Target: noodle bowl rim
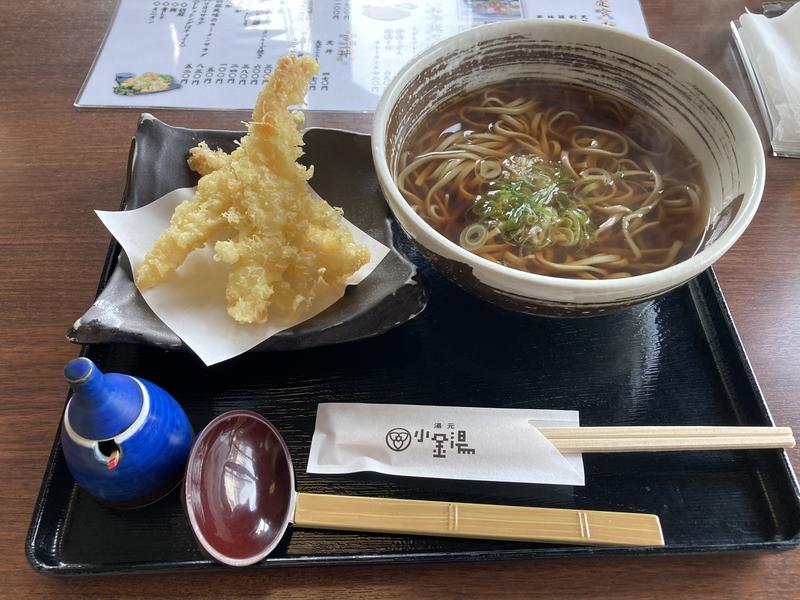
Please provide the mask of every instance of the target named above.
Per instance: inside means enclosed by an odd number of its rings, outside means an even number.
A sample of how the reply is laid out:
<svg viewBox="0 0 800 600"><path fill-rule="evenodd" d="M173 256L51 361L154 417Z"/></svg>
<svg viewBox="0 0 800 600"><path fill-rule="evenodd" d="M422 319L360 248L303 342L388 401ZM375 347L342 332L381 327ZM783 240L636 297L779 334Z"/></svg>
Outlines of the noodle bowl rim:
<svg viewBox="0 0 800 600"><path fill-rule="evenodd" d="M679 286L711 266L737 241L752 220L759 205L765 182L765 162L763 148L756 128L743 106L731 91L705 67L674 49L655 40L601 25L543 20L524 19L515 21L486 24L450 37L418 54L403 66L384 91L374 114L371 143L375 169L391 210L412 238L426 248L448 260L456 260L474 267L473 274L485 285L497 287L480 276L478 268L518 285L511 286L520 294L519 285L530 286L530 297L564 301L536 294L538 290L573 292L596 292L604 296L596 299L599 303L625 299L642 294L655 294ZM419 76L420 72L441 60L443 56L457 50L468 51L475 43L501 39L510 34L536 35L549 41L561 41L557 31L572 32L589 28L608 38L626 41L633 48L644 45L664 54L694 73L704 82L702 88L712 97L718 110L734 123L741 137L736 146L743 164L752 161L753 181L740 189L743 199L737 213L719 237L689 258L663 269L622 279L590 280L561 278L522 271L493 262L461 247L433 228L418 214L403 196L389 167L386 152L386 130L395 105L402 91ZM445 103L446 99L425 111L426 115ZM498 85L503 81L487 81L482 85ZM619 45L612 43L609 47L620 51ZM572 299L582 305L591 302ZM670 129L679 140L683 138Z"/></svg>

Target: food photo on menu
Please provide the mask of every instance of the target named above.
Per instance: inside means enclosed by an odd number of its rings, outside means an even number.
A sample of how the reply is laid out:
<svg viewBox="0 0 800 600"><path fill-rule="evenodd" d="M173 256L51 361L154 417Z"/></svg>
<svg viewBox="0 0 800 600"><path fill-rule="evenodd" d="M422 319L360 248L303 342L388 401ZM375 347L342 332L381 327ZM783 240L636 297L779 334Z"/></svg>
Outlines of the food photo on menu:
<svg viewBox="0 0 800 600"><path fill-rule="evenodd" d="M790 2L726 8L698 26L713 33L697 48L684 19L669 36L670 8L636 0L273 0L115 1L63 111L86 123L99 118L126 133L114 189L75 200L69 209L97 231L107 252L90 281L74 281L85 293L62 322L61 360L49 383L67 394L39 460L43 470L24 547L30 573L67 576L148 574L157 588L175 575L214 570L227 583L212 594L234 595L242 574L269 569L297 595L302 574L348 565L356 578L310 583L320 595L342 595L373 569L431 569L430 589L456 573L493 573L556 558L547 593L557 596L575 567L600 580L585 597L609 597L612 588L594 564L643 571L613 588L623 597L645 597L643 584L663 566L697 577L702 564L747 573L751 561L790 573L772 581L750 574L737 592L720 580L712 597L790 597L800 564L793 549L800 543L800 491L793 468L797 412L788 401L797 372L766 345L770 339L788 356L795 337L770 330L776 321L796 330L789 266L758 265L754 252L783 254L795 231L800 149L799 7ZM110 136L86 130L86 139L98 149ZM679 576L662 597L682 595ZM387 590L409 589L387 575ZM503 582L497 596L519 594Z"/></svg>

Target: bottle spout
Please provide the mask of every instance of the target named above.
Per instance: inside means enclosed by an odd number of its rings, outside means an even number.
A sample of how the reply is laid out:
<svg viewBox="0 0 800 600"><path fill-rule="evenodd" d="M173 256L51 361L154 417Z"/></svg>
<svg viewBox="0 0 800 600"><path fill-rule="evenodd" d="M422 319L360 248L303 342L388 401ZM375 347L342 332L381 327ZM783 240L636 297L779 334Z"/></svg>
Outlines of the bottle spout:
<svg viewBox="0 0 800 600"><path fill-rule="evenodd" d="M68 362L64 370L64 376L73 389L77 404L84 404L88 410L93 405L102 403L107 395L106 383L104 374L89 358L79 357ZM95 405L94 409L99 408Z"/></svg>
<svg viewBox="0 0 800 600"><path fill-rule="evenodd" d="M68 362L64 370L64 374L67 381L71 384L81 384L88 380L88 379L96 369L95 365L90 359L83 357L79 357Z"/></svg>
<svg viewBox="0 0 800 600"><path fill-rule="evenodd" d="M130 376L112 373L104 374L89 358L81 357L68 362L63 373L73 390L66 415L72 430L82 437L92 440L103 440L112 438L122 432L135 421L141 409L142 403L142 395L138 383Z"/></svg>

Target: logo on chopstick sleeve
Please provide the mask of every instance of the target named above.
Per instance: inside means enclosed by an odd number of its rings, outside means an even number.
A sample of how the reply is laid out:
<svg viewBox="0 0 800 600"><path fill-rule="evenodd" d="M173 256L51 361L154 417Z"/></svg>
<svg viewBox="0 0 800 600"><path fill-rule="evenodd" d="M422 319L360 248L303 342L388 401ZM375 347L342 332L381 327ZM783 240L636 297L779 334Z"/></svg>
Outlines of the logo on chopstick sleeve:
<svg viewBox="0 0 800 600"><path fill-rule="evenodd" d="M409 446L411 442L411 433L403 428L397 427L388 431L386 435L386 443L390 450L398 452L406 450Z"/></svg>
<svg viewBox="0 0 800 600"><path fill-rule="evenodd" d="M474 455L477 451L467 443L467 431L463 429L456 429L455 423L446 423L446 429L441 421L433 424L433 431L422 428L414 431L413 436L409 430L399 427L392 428L387 433L385 438L387 446L391 451L400 452L405 450L410 446L412 441L422 444L433 444L433 458L448 458L447 449L456 450L456 454L467 455Z"/></svg>

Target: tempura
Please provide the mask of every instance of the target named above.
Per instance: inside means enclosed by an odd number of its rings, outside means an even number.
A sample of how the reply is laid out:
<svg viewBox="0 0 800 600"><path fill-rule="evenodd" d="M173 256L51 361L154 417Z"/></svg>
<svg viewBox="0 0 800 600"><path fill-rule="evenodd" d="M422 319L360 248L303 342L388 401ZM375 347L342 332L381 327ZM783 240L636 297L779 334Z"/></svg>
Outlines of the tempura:
<svg viewBox="0 0 800 600"><path fill-rule="evenodd" d="M290 111L289 107L303 102L309 80L318 70L319 64L310 57L285 56L278 61L274 72L258 97L247 133L232 154L212 150L204 143L193 149L187 164L201 175L194 198L176 207L169 228L158 239L135 271L136 284L142 289L153 287L169 278L192 251L203 246L210 238L230 228L232 237L215 243L215 259L231 265L226 293L228 314L241 323L262 323L267 320L270 306L275 305L294 313L314 301L316 286L321 282L340 285L369 260L369 250L356 244L342 221L341 211L330 206L312 193L307 183L314 171L295 162L302 154L302 111Z"/></svg>

